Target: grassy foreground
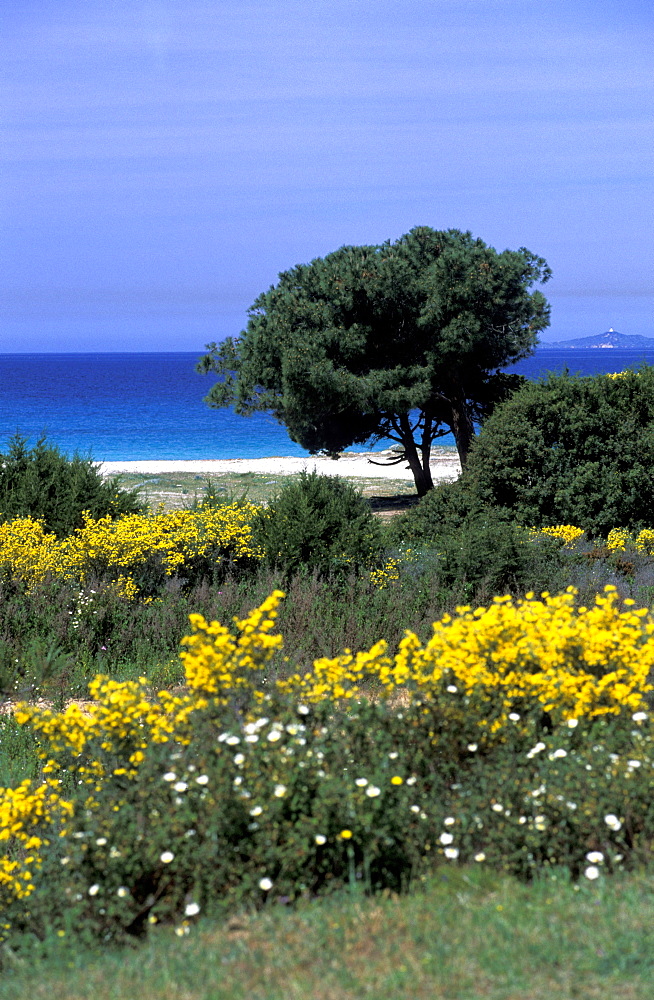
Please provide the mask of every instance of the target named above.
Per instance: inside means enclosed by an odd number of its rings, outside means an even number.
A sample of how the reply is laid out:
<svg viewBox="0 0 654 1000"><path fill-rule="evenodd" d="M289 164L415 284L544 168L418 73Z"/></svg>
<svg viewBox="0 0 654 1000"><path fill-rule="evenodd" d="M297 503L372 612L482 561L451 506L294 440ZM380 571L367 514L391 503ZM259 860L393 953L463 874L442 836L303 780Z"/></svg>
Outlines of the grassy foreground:
<svg viewBox="0 0 654 1000"><path fill-rule="evenodd" d="M654 994L654 874L628 874L572 886L561 874L527 886L480 869L450 869L436 874L408 897L389 894L370 899L349 893L287 911L283 906L269 907L257 915L236 917L223 925L200 920L185 937L176 937L170 928L157 931L135 951L106 952L103 956L64 950L31 968L18 966L4 974L0 987L2 1000L118 1000L138 996L142 1000L360 1000L543 1000L607 998L618 1000L649 1000Z"/></svg>

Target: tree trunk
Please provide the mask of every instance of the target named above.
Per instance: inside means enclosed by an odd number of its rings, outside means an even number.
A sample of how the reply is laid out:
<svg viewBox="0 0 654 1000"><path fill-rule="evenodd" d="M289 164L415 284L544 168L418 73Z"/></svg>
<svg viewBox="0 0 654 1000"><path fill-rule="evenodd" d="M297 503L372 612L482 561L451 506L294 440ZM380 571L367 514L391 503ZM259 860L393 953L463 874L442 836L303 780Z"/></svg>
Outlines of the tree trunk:
<svg viewBox="0 0 654 1000"><path fill-rule="evenodd" d="M471 444L475 436L474 427L463 392L455 389L449 396L452 410L452 431L454 435L462 469L465 468Z"/></svg>
<svg viewBox="0 0 654 1000"><path fill-rule="evenodd" d="M429 449L423 445L421 449L423 461L421 462L411 429L408 415L402 414L399 418L400 431L406 458L414 478L417 492L420 497L424 496L429 490L433 489L433 483L429 463Z"/></svg>

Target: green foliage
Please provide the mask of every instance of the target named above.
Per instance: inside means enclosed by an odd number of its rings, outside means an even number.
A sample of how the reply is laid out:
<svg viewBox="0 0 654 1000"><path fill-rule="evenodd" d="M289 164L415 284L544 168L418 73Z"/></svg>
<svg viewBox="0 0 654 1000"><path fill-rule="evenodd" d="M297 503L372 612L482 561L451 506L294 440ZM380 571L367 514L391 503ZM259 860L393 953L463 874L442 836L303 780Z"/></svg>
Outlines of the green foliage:
<svg viewBox="0 0 654 1000"><path fill-rule="evenodd" d="M475 496L470 494L462 477L455 481L441 483L420 499L419 503L402 515L393 518L389 526L390 540L423 545L435 544L437 540L460 530L467 519L481 514L487 509Z"/></svg>
<svg viewBox="0 0 654 1000"><path fill-rule="evenodd" d="M285 486L260 514L255 525L255 538L264 547L268 564L280 568L287 576L301 570L316 570L322 575L347 575L375 565L381 554L381 527L361 494L343 478L319 475L315 470L310 473L302 472L296 482Z"/></svg>
<svg viewBox="0 0 654 1000"><path fill-rule="evenodd" d="M144 509L135 492L121 489L116 478L104 480L92 459L75 454L71 460L43 438L39 439L32 448L28 448L26 439L17 434L9 441L8 453L0 457L0 521L27 516L43 520L46 528L62 538L83 525L82 512L87 511L95 518L139 512Z"/></svg>
<svg viewBox="0 0 654 1000"><path fill-rule="evenodd" d="M571 570L576 561L572 552L564 552L559 542L544 537L532 538L528 530L515 522L507 511L483 505L467 491L465 480L442 484L422 498L419 504L393 525L394 537L412 545L433 547L439 554L437 574L439 584L444 591L462 600L482 602L499 593L523 594L530 589L539 592L545 589L555 592L572 582Z"/></svg>
<svg viewBox="0 0 654 1000"><path fill-rule="evenodd" d="M531 714L517 715L501 739L491 738L479 726L483 705L471 703L463 727L448 726L446 701L463 695L444 691L438 705L398 708L365 699L343 705L325 703L309 708L280 700L266 702L266 715L249 721L213 708L194 714L186 742L145 744L137 778L126 779L120 770L133 743L105 752L96 742L80 757L60 748L54 756L73 777L64 788L76 805L74 825L65 838L51 837L33 895L7 909L12 953L25 954L59 932L75 941L118 943L144 934L153 922L174 923L182 934L200 915L222 917L231 911L308 898L345 887L367 891L406 888L433 868L465 863L528 880L557 870L587 881L648 859L654 828L650 773L654 738L648 717L564 723L549 731ZM97 785L90 809L87 789L73 778L85 765L87 752L102 764L108 777Z"/></svg>
<svg viewBox="0 0 654 1000"><path fill-rule="evenodd" d="M528 531L492 509L487 509L469 516L455 533L442 535L438 541L440 555L439 578L441 585L459 593L468 593L471 600L487 600L496 594L520 594L530 590L540 592L545 589L555 592L564 588L567 582L564 570L565 561L561 546L553 540L545 538L532 539Z"/></svg>
<svg viewBox="0 0 654 1000"><path fill-rule="evenodd" d="M470 505L488 505L507 512L514 519L527 526L574 524L604 538L615 525L637 530L654 524L654 492L652 488L652 469L654 465L654 368L645 365L636 372L626 372L618 376L573 377L568 374L550 375L546 381L527 384L497 409L483 426L461 480L460 493Z"/></svg>
<svg viewBox="0 0 654 1000"><path fill-rule="evenodd" d="M38 741L33 734L27 727L18 725L10 713L0 714L0 788L15 787L22 781L26 779L38 779L42 765L38 755L40 748Z"/></svg>
<svg viewBox="0 0 654 1000"><path fill-rule="evenodd" d="M268 410L287 427L290 437L312 452L336 454L351 444L387 438L401 443L421 495L432 486L428 457L434 439L452 429L463 463L467 456L475 425L522 380L499 369L531 353L538 332L549 324L549 308L540 291L528 292L533 283L546 281L550 274L545 261L525 249L499 253L467 232L416 227L396 241L376 246L348 246L279 275L279 283L258 297L250 310L248 325L239 338L208 345L210 353L200 361L199 371L214 371L222 376L205 399L212 407L232 406L239 415Z"/></svg>

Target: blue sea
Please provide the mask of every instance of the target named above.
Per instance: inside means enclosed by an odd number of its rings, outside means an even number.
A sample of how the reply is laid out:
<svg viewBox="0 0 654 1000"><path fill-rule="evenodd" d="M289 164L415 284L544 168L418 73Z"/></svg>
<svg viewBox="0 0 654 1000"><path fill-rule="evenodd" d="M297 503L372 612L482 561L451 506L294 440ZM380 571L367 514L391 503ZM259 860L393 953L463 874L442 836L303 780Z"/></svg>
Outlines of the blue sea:
<svg viewBox="0 0 654 1000"><path fill-rule="evenodd" d="M244 419L227 410L211 410L202 402L216 376L201 376L193 370L199 355L194 353L97 353L93 354L0 354L0 452L5 451L8 438L18 430L32 442L42 434L71 456L75 451L99 461L254 458L280 456L305 456L309 453L290 440L283 426L262 413ZM623 370L644 361L654 364L654 352L611 349L539 349L532 357L511 368L533 380L566 367L573 373L592 374ZM452 436L439 439L439 444L454 445ZM381 442L376 448L388 447L393 442Z"/></svg>

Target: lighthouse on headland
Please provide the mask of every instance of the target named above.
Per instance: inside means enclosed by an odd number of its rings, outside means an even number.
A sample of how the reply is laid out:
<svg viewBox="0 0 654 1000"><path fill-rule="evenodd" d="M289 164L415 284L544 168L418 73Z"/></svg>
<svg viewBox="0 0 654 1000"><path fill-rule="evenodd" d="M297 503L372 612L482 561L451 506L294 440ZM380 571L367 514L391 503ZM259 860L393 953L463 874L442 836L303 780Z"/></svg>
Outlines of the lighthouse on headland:
<svg viewBox="0 0 654 1000"><path fill-rule="evenodd" d="M636 350L643 348L649 350L654 350L654 338L650 338L639 335L624 335L611 328L601 335L573 339L559 342L542 343L541 347L551 349L599 349L597 348Z"/></svg>

